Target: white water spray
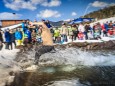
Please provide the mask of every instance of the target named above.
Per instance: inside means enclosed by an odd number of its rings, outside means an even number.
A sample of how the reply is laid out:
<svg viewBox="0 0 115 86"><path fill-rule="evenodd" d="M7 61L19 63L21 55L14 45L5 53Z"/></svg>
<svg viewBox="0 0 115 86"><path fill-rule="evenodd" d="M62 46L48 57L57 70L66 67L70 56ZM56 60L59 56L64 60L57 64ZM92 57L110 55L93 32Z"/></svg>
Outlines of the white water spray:
<svg viewBox="0 0 115 86"><path fill-rule="evenodd" d="M47 53L41 56L39 62L40 60L39 64L42 65L50 65L54 66L59 65L72 65L76 66L74 65L79 66L115 66L115 57L114 52L106 51L107 52L97 51L99 52L95 51L97 52L93 51L95 52L89 51L91 52L85 51L83 51L79 49L71 48L69 48L65 50L57 50L56 53Z"/></svg>

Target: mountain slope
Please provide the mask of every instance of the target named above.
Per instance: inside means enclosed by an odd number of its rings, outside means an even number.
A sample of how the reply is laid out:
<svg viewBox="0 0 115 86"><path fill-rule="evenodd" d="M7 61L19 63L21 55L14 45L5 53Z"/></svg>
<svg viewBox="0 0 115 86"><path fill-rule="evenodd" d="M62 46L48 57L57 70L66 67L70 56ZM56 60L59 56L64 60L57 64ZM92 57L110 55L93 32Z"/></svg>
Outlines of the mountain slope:
<svg viewBox="0 0 115 86"><path fill-rule="evenodd" d="M60 21L56 22L50 21L51 25L56 26L61 26L64 21Z"/></svg>
<svg viewBox="0 0 115 86"><path fill-rule="evenodd" d="M102 19L106 18L113 17L115 16L115 6L109 6L111 7L107 7L103 9L101 9L97 11L92 12L84 16L85 17L91 18L89 17L93 18Z"/></svg>

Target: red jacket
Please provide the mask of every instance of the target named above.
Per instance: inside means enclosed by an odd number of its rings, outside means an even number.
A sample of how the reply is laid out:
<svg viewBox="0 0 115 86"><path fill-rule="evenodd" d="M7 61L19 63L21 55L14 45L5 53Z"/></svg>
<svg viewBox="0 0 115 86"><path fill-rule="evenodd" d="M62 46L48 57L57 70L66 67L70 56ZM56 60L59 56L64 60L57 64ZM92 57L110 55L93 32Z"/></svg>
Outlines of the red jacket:
<svg viewBox="0 0 115 86"><path fill-rule="evenodd" d="M103 31L105 31L106 30L104 24L101 26Z"/></svg>
<svg viewBox="0 0 115 86"><path fill-rule="evenodd" d="M109 30L108 31L109 35L113 35L113 31Z"/></svg>
<svg viewBox="0 0 115 86"><path fill-rule="evenodd" d="M83 33L79 33L78 36L78 38L83 38L84 36L84 34Z"/></svg>

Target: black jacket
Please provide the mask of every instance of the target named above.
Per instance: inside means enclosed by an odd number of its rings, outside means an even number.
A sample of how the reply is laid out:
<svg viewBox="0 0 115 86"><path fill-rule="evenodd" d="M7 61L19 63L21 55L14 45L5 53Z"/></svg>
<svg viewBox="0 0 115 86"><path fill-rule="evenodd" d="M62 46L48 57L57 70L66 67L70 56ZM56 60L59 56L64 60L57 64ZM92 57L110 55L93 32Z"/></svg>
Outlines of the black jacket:
<svg viewBox="0 0 115 86"><path fill-rule="evenodd" d="M1 31L0 33L0 41L4 42L3 41L3 39Z"/></svg>
<svg viewBox="0 0 115 86"><path fill-rule="evenodd" d="M11 39L11 42L14 42L15 40L15 33L11 33L10 35Z"/></svg>

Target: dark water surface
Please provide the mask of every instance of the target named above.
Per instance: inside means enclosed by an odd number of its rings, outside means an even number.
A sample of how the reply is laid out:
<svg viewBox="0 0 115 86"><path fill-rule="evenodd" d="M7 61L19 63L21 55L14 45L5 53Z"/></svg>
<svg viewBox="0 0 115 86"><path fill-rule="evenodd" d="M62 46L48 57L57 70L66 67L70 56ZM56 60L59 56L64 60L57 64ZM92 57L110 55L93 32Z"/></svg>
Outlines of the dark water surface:
<svg viewBox="0 0 115 86"><path fill-rule="evenodd" d="M111 50L107 50L91 51L83 51L79 49L73 48L68 48L64 50L57 49L55 53L50 52L42 55L39 60L38 70L37 70L33 72L22 72L16 75L15 79L12 85L10 86L115 86L115 51Z"/></svg>
<svg viewBox="0 0 115 86"><path fill-rule="evenodd" d="M115 66L111 67L110 66L100 67L96 66L88 67L79 67L65 66L61 67L63 66L58 66L56 67L43 67L38 70L35 72L24 72L17 75L14 82L12 86L115 86ZM66 69L68 70L70 71L66 71Z"/></svg>

